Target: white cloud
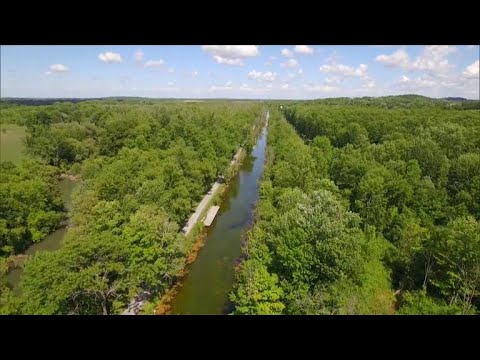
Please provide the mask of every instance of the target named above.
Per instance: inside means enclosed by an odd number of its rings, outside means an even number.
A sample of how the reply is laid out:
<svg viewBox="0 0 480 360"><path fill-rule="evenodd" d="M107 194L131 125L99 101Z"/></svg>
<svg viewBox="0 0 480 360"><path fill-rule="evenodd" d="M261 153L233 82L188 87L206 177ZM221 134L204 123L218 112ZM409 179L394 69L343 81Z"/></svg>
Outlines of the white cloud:
<svg viewBox="0 0 480 360"><path fill-rule="evenodd" d="M140 49L139 49L135 52L134 57L136 62L142 62L144 58L144 52Z"/></svg>
<svg viewBox="0 0 480 360"><path fill-rule="evenodd" d="M399 49L390 55L380 55L376 57L376 61L380 62L390 67L400 67L407 68L410 62L409 56L405 49Z"/></svg>
<svg viewBox="0 0 480 360"><path fill-rule="evenodd" d="M448 55L456 51L456 46L450 46L434 45L432 46L426 46L423 51L421 55L416 58L412 65L413 69L424 70L441 71L446 70L450 67L448 61Z"/></svg>
<svg viewBox="0 0 480 360"><path fill-rule="evenodd" d="M227 81L225 85L226 86L231 86L232 85L232 81Z"/></svg>
<svg viewBox="0 0 480 360"><path fill-rule="evenodd" d="M69 71L69 68L66 66L62 64L53 64L49 66L49 71L46 72L46 75L57 74L61 74Z"/></svg>
<svg viewBox="0 0 480 360"><path fill-rule="evenodd" d="M270 82L275 80L277 75L277 73L271 72L270 71L264 72L258 72L254 70L248 73L248 78L260 81L268 81Z"/></svg>
<svg viewBox="0 0 480 360"><path fill-rule="evenodd" d="M146 62L145 62L144 66L148 68L149 67L159 67L165 64L165 61L162 59L158 59L160 60L149 60Z"/></svg>
<svg viewBox="0 0 480 360"><path fill-rule="evenodd" d="M282 86L281 84L281 89L284 90L289 89L289 84L283 84Z"/></svg>
<svg viewBox="0 0 480 360"><path fill-rule="evenodd" d="M263 64L266 66L270 66L273 64L269 61L268 61Z"/></svg>
<svg viewBox="0 0 480 360"><path fill-rule="evenodd" d="M288 60L284 63L281 64L282 67L293 68L298 66L298 64L297 60L293 59L290 59Z"/></svg>
<svg viewBox="0 0 480 360"><path fill-rule="evenodd" d="M120 63L122 62L122 58L120 54L119 53L109 52L104 52L106 53L101 53L98 55L98 59L105 63Z"/></svg>
<svg viewBox="0 0 480 360"><path fill-rule="evenodd" d="M327 77L324 81L325 84L328 85L336 85L339 86L343 79L341 79L338 77Z"/></svg>
<svg viewBox="0 0 480 360"><path fill-rule="evenodd" d="M256 45L203 45L202 50L210 54L214 58L217 63L222 64L238 66L244 66L244 58L254 57L259 55L259 47Z"/></svg>
<svg viewBox="0 0 480 360"><path fill-rule="evenodd" d="M293 57L293 55L294 55L292 51L286 48L285 48L281 50L281 55L282 55L286 57Z"/></svg>
<svg viewBox="0 0 480 360"><path fill-rule="evenodd" d="M195 71L192 72L192 76L195 77L199 74L199 72L195 70Z"/></svg>
<svg viewBox="0 0 480 360"><path fill-rule="evenodd" d="M271 61L273 61L277 59L277 57L275 56L270 56L269 59Z"/></svg>
<svg viewBox="0 0 480 360"><path fill-rule="evenodd" d="M168 81L168 86L174 86L175 85L175 81L170 81L169 83Z"/></svg>
<svg viewBox="0 0 480 360"><path fill-rule="evenodd" d="M313 48L309 47L306 45L296 45L294 49L294 52L302 54L313 54L314 50Z"/></svg>
<svg viewBox="0 0 480 360"><path fill-rule="evenodd" d="M405 49L399 49L390 55L380 55L376 57L376 60L390 67L398 67L405 70L414 71L425 70L434 73L445 73L451 66L448 61L449 54L454 52L457 50L455 46L443 45L431 45L424 47L422 53L414 59L410 59L409 55Z"/></svg>
<svg viewBox="0 0 480 360"><path fill-rule="evenodd" d="M176 70L172 67L171 66L168 70L169 73L174 73L175 71Z"/></svg>
<svg viewBox="0 0 480 360"><path fill-rule="evenodd" d="M467 78L479 78L479 72L480 64L478 59L477 61L466 67L465 72L464 70L463 75Z"/></svg>
<svg viewBox="0 0 480 360"><path fill-rule="evenodd" d="M336 50L334 50L326 59L325 61L328 63L332 63L333 64L338 63L336 62L342 58L341 56L337 54Z"/></svg>
<svg viewBox="0 0 480 360"><path fill-rule="evenodd" d="M368 75L367 74L368 66L365 64L361 64L356 68L349 66L341 64L337 64L333 65L322 65L319 70L324 73L332 73L339 74L345 77L360 77L362 78Z"/></svg>
<svg viewBox="0 0 480 360"><path fill-rule="evenodd" d="M298 68L297 74L299 75L303 75L303 70L301 67L299 70Z"/></svg>
<svg viewBox="0 0 480 360"><path fill-rule="evenodd" d="M242 59L238 58L224 58L220 56L216 55L215 54L214 59L220 64L224 64L237 66L241 66L244 64Z"/></svg>
<svg viewBox="0 0 480 360"><path fill-rule="evenodd" d="M467 48L470 49L474 49L478 47L478 45L467 45Z"/></svg>
<svg viewBox="0 0 480 360"><path fill-rule="evenodd" d="M415 78L412 79L405 75L401 75L403 76L398 80L397 84L399 88L406 89L419 89L432 87L436 85L436 83L433 79L423 76Z"/></svg>
<svg viewBox="0 0 480 360"><path fill-rule="evenodd" d="M362 89L372 89L376 87L376 85L375 81L371 79L367 79L362 86Z"/></svg>

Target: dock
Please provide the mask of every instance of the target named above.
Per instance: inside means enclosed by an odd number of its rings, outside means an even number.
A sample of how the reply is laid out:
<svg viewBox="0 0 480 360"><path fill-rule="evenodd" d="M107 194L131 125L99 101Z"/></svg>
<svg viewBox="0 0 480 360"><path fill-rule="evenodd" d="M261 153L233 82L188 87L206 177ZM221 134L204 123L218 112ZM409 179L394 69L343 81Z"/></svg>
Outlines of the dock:
<svg viewBox="0 0 480 360"><path fill-rule="evenodd" d="M205 220L204 223L205 226L210 226L215 218L215 217L218 212L220 208L220 206L212 206L208 212Z"/></svg>

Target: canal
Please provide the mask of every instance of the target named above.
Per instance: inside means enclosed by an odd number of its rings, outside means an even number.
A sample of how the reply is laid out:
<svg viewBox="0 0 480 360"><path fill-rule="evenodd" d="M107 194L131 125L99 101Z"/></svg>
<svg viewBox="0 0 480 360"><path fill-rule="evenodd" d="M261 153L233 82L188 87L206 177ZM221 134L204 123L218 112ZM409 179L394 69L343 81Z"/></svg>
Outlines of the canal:
<svg viewBox="0 0 480 360"><path fill-rule="evenodd" d="M231 311L228 299L229 292L233 289L235 261L240 257L243 237L252 224L255 206L258 198L258 192L259 180L262 174L265 160L267 129L267 125L263 130L252 152L245 159L237 175L232 179L226 192L218 214L212 225L208 228L204 246L200 251L196 260L192 263L180 289L171 304L171 314L224 314Z"/></svg>

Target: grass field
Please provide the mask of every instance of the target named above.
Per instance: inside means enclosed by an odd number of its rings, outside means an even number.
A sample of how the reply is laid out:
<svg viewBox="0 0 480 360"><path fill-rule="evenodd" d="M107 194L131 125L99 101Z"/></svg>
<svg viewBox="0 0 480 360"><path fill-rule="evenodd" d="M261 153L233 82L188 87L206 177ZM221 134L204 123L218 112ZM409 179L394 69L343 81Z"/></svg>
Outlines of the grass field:
<svg viewBox="0 0 480 360"><path fill-rule="evenodd" d="M14 124L0 124L0 161L11 161L15 163L18 163L24 155L23 153L24 147L22 140L25 135L25 128Z"/></svg>

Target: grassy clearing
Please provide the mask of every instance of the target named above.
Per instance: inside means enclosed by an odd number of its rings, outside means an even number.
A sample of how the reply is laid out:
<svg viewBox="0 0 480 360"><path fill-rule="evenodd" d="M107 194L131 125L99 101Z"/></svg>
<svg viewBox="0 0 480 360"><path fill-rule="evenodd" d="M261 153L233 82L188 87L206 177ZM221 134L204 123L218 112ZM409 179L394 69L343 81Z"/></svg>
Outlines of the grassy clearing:
<svg viewBox="0 0 480 360"><path fill-rule="evenodd" d="M0 124L0 161L11 161L18 164L24 155L24 148L23 139L25 135L25 127L20 126L15 124Z"/></svg>

